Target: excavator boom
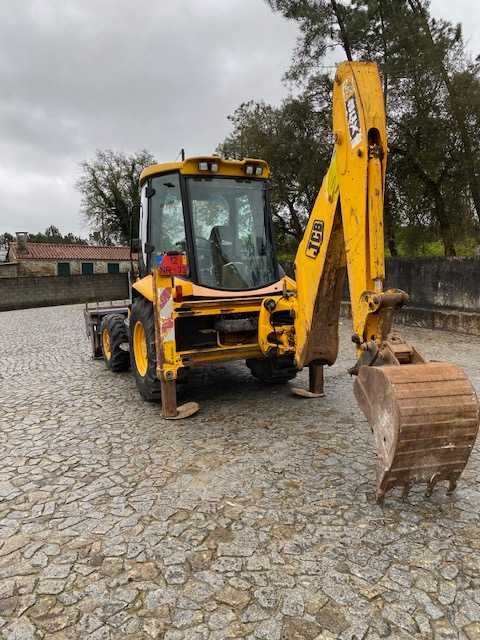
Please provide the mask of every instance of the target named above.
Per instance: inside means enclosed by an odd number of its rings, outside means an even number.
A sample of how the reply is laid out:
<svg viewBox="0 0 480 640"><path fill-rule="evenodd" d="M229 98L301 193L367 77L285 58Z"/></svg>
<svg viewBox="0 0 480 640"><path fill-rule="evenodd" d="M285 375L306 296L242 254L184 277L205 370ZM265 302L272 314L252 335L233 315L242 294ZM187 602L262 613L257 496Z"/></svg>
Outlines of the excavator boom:
<svg viewBox="0 0 480 640"><path fill-rule="evenodd" d="M406 494L414 482L426 482L428 494L439 480L449 480L449 491L453 490L471 452L479 427L479 407L475 391L465 374L455 365L443 363L427 363L415 349L391 333L394 314L408 299L408 294L396 289L385 289L383 210L387 147L386 125L383 95L377 65L367 62L340 63L335 77L333 95L333 121L335 148L329 169L324 179L296 255L295 270L297 306L295 313L295 358L297 366L333 364L338 354L338 322L346 272L348 277L353 327L352 339L356 346L357 362L349 372L356 376L354 393L374 433L377 451L377 500L382 500L386 491L400 484Z"/></svg>

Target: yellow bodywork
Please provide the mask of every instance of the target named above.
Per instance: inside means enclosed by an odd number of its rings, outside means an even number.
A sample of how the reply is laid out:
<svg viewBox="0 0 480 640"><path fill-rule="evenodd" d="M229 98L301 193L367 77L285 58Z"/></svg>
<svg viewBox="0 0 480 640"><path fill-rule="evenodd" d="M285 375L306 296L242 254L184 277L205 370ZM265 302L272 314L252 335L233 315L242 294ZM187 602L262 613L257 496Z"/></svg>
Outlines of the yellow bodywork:
<svg viewBox="0 0 480 640"><path fill-rule="evenodd" d="M175 321L183 317L217 316L249 312L253 313L260 312L263 298L259 296L244 296L233 299L227 298L185 300L179 301L174 301L175 289L179 282L185 283L185 280L162 275L157 268L148 280L153 286L153 294L155 309L157 360L157 372L159 377L168 380L173 380L177 378L179 369L199 364L260 357L263 355L257 337L249 342L242 341L238 343L222 343L219 338L214 348L178 350L175 337Z"/></svg>
<svg viewBox="0 0 480 640"><path fill-rule="evenodd" d="M184 278L175 276L173 280L173 287L181 286L183 297L188 298L189 297L217 299L224 298L227 292L198 285ZM290 288L295 286L294 281L285 275L285 278L269 286L264 287L260 289L248 291L228 291L228 297L232 299L242 298L248 295L262 296L268 294L280 293L283 289L283 283L285 280ZM132 284L132 288L139 293L143 297L152 302L154 298L153 281L153 275L149 274L139 279Z"/></svg>
<svg viewBox="0 0 480 640"><path fill-rule="evenodd" d="M227 360L292 355L298 370L312 362L330 364L335 361L338 348L338 314L343 291L343 277L346 266L352 305L353 325L358 347L370 340L381 340L380 317L377 312L381 305L384 274L383 223L383 198L387 148L384 106L380 78L376 64L355 62L340 64L335 77L333 93L333 122L335 147L329 169L324 179L295 258L295 281L286 277L267 291L224 292L205 289L183 278L162 276L157 270L134 283L133 290L156 305L158 372L163 378L176 379L179 368L195 364ZM177 350L174 329L176 320L187 313L194 316L239 314L245 311L258 312L258 335L250 343L220 344L207 349ZM199 156L180 162L148 166L141 174L141 184L149 177L173 171L188 175L205 175L198 167L201 161L217 164L216 175L245 177L245 164L261 165L263 180L271 175L266 161L256 159L228 160L214 156ZM277 312L289 313L293 322L272 328L272 319ZM182 288L183 302L174 300L177 286ZM162 304L165 300L167 290L169 301L165 308ZM164 330L167 325L173 325L173 332Z"/></svg>
<svg viewBox="0 0 480 640"><path fill-rule="evenodd" d="M270 176L270 169L267 163L263 160L259 159L245 158L241 160L226 159L218 156L199 156L197 157L192 157L180 162L155 164L147 167L141 172L140 181L141 185L150 177L176 171L185 175L217 175L246 178L245 169L245 165L253 165L262 167L262 175L255 178L268 179ZM206 162L218 164L218 170L213 173L209 171L203 171L199 169L199 162Z"/></svg>

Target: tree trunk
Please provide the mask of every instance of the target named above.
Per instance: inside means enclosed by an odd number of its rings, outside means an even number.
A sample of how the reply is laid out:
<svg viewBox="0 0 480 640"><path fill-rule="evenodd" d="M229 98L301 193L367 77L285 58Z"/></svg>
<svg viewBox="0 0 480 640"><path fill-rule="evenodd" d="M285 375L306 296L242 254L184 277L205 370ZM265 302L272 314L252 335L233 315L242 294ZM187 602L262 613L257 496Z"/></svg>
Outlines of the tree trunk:
<svg viewBox="0 0 480 640"><path fill-rule="evenodd" d="M353 59L351 47L346 27L342 13L342 7L337 4L336 0L331 0L331 5L337 21L340 32L343 47L348 61L352 61Z"/></svg>
<svg viewBox="0 0 480 640"><path fill-rule="evenodd" d="M418 159L418 158L393 144L390 151L402 155L410 161L412 168L423 183L427 191L431 196L434 206L434 214L435 220L438 226L444 247L445 256L456 256L456 251L454 243L455 231L449 216L446 211L444 198L441 189L441 181L437 182L428 174Z"/></svg>
<svg viewBox="0 0 480 640"><path fill-rule="evenodd" d="M435 206L436 218L438 222L443 245L444 245L444 254L449 257L456 256L456 251L454 241L454 234L451 223L446 213L444 199L438 184L431 181L431 189L432 189L435 202Z"/></svg>
<svg viewBox="0 0 480 640"><path fill-rule="evenodd" d="M447 257L454 257L457 255L454 243L448 240L443 239L444 251L444 255Z"/></svg>
<svg viewBox="0 0 480 640"><path fill-rule="evenodd" d="M287 204L289 211L292 224L292 229L298 241L302 240L303 234L303 228L293 202L287 199Z"/></svg>

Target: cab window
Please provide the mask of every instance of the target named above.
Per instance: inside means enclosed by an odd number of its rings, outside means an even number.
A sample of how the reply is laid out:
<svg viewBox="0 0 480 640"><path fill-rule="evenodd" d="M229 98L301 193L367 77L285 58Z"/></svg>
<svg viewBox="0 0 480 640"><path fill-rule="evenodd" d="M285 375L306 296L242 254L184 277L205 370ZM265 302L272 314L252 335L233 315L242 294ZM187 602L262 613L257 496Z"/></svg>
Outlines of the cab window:
<svg viewBox="0 0 480 640"><path fill-rule="evenodd" d="M278 269L274 255L274 250L267 222L266 188L263 181L218 177L188 177L187 182L190 209L192 214L193 232L198 283L215 288L239 290L257 288L270 284L278 278Z"/></svg>
<svg viewBox="0 0 480 640"><path fill-rule="evenodd" d="M174 251L179 252L186 252L186 239L179 176L178 174L168 174L152 178L151 185L154 191L150 199L149 207L150 243L153 247L154 256Z"/></svg>

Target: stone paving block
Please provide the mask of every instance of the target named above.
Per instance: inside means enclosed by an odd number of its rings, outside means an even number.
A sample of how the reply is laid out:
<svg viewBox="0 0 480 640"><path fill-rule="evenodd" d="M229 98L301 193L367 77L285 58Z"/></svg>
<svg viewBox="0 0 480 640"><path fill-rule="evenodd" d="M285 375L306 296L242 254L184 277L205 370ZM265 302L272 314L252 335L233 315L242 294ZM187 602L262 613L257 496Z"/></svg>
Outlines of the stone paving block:
<svg viewBox="0 0 480 640"><path fill-rule="evenodd" d="M225 640L232 637L259 640L339 640L391 638L398 640L480 640L480 557L478 535L480 454L477 446L455 494L448 498L440 486L428 501L423 496L423 488L414 488L405 502L395 491L380 509L374 502L375 460L371 433L353 398L351 381L345 371L354 359L347 322L340 327L341 349L338 362L326 371L326 398L301 403L290 395L289 386L266 388L252 379L243 363L221 365L195 372L187 394L201 404L201 411L187 422L164 423L158 406L140 401L131 374L112 375L100 361L91 361L83 334L82 307L74 306L3 313L0 337L3 376L11 382L3 393L0 417L0 632L6 640L148 639L177 640ZM480 392L480 337L402 328L404 337L433 359L451 360L465 369ZM297 383L306 386L305 371Z"/></svg>

